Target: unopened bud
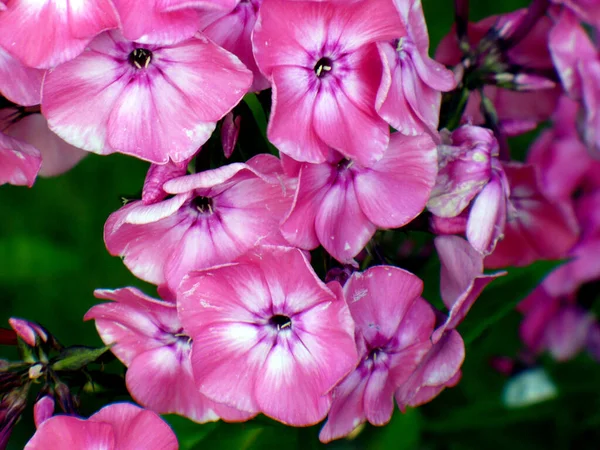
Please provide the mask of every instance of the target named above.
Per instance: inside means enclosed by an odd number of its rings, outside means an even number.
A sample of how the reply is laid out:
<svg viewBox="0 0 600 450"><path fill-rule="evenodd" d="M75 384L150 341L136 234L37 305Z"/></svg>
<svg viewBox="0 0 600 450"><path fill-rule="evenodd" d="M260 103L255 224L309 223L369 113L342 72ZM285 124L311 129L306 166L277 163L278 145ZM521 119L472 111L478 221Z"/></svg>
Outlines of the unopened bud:
<svg viewBox="0 0 600 450"><path fill-rule="evenodd" d="M38 379L39 377L43 375L44 369L44 365L40 363L39 363L32 365L29 369L29 378L33 380Z"/></svg>
<svg viewBox="0 0 600 450"><path fill-rule="evenodd" d="M34 421L37 429L42 423L53 415L55 407L55 402L52 396L48 395L44 395L38 400L36 402L34 406Z"/></svg>
<svg viewBox="0 0 600 450"><path fill-rule="evenodd" d="M222 124L221 129L221 138L223 150L226 158L228 159L234 151L238 138L240 127L241 116L239 116L234 119L233 113L229 112L225 117Z"/></svg>
<svg viewBox="0 0 600 450"><path fill-rule="evenodd" d="M39 324L22 319L14 318L10 318L9 323L18 336L20 338L31 347L35 347L38 339L42 342L47 342L48 338L47 332Z"/></svg>

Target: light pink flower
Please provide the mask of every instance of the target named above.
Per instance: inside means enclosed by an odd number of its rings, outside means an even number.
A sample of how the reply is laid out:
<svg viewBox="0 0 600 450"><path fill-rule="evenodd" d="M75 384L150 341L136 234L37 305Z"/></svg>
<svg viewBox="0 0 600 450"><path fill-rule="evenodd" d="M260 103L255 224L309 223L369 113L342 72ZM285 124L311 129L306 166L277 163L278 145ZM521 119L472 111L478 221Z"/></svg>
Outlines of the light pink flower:
<svg viewBox="0 0 600 450"><path fill-rule="evenodd" d="M344 287L344 294L356 326L356 343L359 350L359 365L333 390L333 400L328 419L319 436L322 443L348 435L358 425L367 421L374 425L383 425L390 420L393 410L394 392L407 380L431 347L430 337L435 323L435 316L429 304L420 297L423 287L422 281L414 275L399 268L388 266L375 266L362 273L354 273Z"/></svg>
<svg viewBox="0 0 600 450"><path fill-rule="evenodd" d="M201 29L203 33L220 46L234 54L243 62L245 66L253 72L254 80L250 90L257 91L269 88L270 83L260 71L255 60L252 48L251 36L262 0L235 0L235 7L226 13L212 12L203 15L201 19Z"/></svg>
<svg viewBox="0 0 600 450"><path fill-rule="evenodd" d="M185 329L193 337L192 362L195 380L200 391L211 399L248 412L259 412L289 425L300 426L315 424L324 418L331 404L331 389L355 367L358 361L354 339L354 324L339 285L335 281L326 286L321 282L300 250L291 248L265 246L254 251L234 263L194 272L184 279L177 293L179 315Z"/></svg>
<svg viewBox="0 0 600 450"><path fill-rule="evenodd" d="M14 0L7 4L5 9L0 11L0 46L22 61L26 66L40 68L50 68L72 59L79 55L93 38L105 30L118 27L119 20L111 0L88 0L84 2L47 0L36 1Z"/></svg>
<svg viewBox="0 0 600 450"><path fill-rule="evenodd" d="M279 232L279 222L287 211L291 201L291 193L278 178L281 168L279 160L272 155L257 155L246 164L236 163L211 170L170 180L163 185L162 189L174 197L155 203L146 205L143 201L131 202L110 216L105 225L104 235L107 248L112 255L123 256L125 265L139 278L155 284L168 283L171 289L175 289L183 277L190 271L230 262L256 245L268 243L285 243Z"/></svg>
<svg viewBox="0 0 600 450"><path fill-rule="evenodd" d="M252 38L255 57L261 72L271 81L273 88L273 108L268 127L268 137L279 150L299 161L315 163L324 163L331 147L368 168L383 156L389 140L389 126L375 111L376 94L381 81L382 67L375 43L399 38L407 34L392 0L361 0L349 2L323 1L297 1L263 0Z"/></svg>
<svg viewBox="0 0 600 450"><path fill-rule="evenodd" d="M579 234L579 230L572 206L569 202L558 202L548 198L539 187L535 166L518 163L504 163L503 167L510 185L510 203L514 209L511 212L504 228L504 237L497 245L493 253L486 258L485 267L494 268L512 266L526 266L537 260L544 259L559 259L565 257L569 251L577 241Z"/></svg>
<svg viewBox="0 0 600 450"><path fill-rule="evenodd" d="M0 185L7 183L15 185L22 185L31 187L34 183L41 166L41 156L39 150L31 145L6 135L0 131Z"/></svg>
<svg viewBox="0 0 600 450"><path fill-rule="evenodd" d="M122 24L121 29L126 39L146 44L161 44L166 45L175 44L190 38L199 30L200 10L217 11L227 11L234 7L235 0L151 0L113 0L119 13L120 19Z"/></svg>
<svg viewBox="0 0 600 450"><path fill-rule="evenodd" d="M236 58L201 35L172 46L145 45L125 40L119 32L107 32L96 38L82 55L48 72L45 78L43 88L42 110L52 130L69 143L86 150L102 154L117 152L128 154L162 165L169 161L180 162L192 156L210 136L216 124L243 96L251 84L252 75Z"/></svg>
<svg viewBox="0 0 600 450"><path fill-rule="evenodd" d="M99 334L104 343L111 346L111 350L128 368L126 375L127 389L138 403L160 414L177 413L200 423L217 420L221 418L228 420L248 420L251 415L209 400L196 389L192 373L191 358L192 340L184 331L177 315L175 303L150 298L136 288L123 288L112 291L108 290L95 290L95 297L114 301L92 307L84 316L84 320L94 319Z"/></svg>
<svg viewBox="0 0 600 450"><path fill-rule="evenodd" d="M144 410L132 404L126 403L114 403L103 408L88 419L82 419L70 416L61 415L52 417L43 422L29 442L25 445L25 450L76 450L137 450L141 449L150 450L177 450L178 446L176 436L170 428L156 413Z"/></svg>
<svg viewBox="0 0 600 450"><path fill-rule="evenodd" d="M44 74L43 70L27 67L0 47L0 93L9 100L19 105L26 106L38 105L41 101L41 93L42 81Z"/></svg>
<svg viewBox="0 0 600 450"><path fill-rule="evenodd" d="M444 66L429 57L429 38L420 0L394 0L407 30L407 35L393 41L377 44L383 64L383 78L377 94L376 110L393 127L404 134L415 135L424 132L437 133L441 100L441 92L451 91L456 85L454 74Z"/></svg>
<svg viewBox="0 0 600 450"><path fill-rule="evenodd" d="M368 169L356 161L345 159L342 155L332 152L327 162L322 164L302 164L292 209L281 225L282 234L293 245L309 250L321 244L335 259L348 264L363 248L378 228L396 228L407 224L423 210L435 181L436 169L436 146L428 135L409 137L395 132L391 138L389 146L382 159Z"/></svg>

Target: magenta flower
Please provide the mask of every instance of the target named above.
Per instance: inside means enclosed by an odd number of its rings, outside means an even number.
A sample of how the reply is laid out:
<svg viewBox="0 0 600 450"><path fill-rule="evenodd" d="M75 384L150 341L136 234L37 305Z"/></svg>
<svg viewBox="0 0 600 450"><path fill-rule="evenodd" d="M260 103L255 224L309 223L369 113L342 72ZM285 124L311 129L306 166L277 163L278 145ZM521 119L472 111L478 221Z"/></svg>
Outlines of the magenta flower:
<svg viewBox="0 0 600 450"><path fill-rule="evenodd" d="M237 58L200 35L173 46L146 45L125 40L119 32L109 32L97 37L82 55L48 72L45 78L43 88L42 110L52 130L66 141L85 150L103 154L118 152L132 155L162 165L169 161L180 162L192 156L210 136L216 124L244 95L252 82L252 75Z"/></svg>
<svg viewBox="0 0 600 450"><path fill-rule="evenodd" d="M7 183L15 185L22 185L31 187L34 183L41 166L41 156L39 151L31 145L6 135L0 131L0 185Z"/></svg>
<svg viewBox="0 0 600 450"><path fill-rule="evenodd" d="M96 297L114 301L92 307L84 316L84 320L94 319L99 334L104 343L112 346L111 350L128 368L126 375L127 389L135 400L145 407L161 414L176 413L202 423L223 418L227 420L247 420L251 415L209 400L196 389L192 373L191 358L192 341L183 329L177 315L175 303L152 299L133 287L113 290L95 290Z"/></svg>
<svg viewBox="0 0 600 450"><path fill-rule="evenodd" d="M235 6L235 0L113 0L120 16L122 32L126 39L146 44L174 44L190 38L195 35L199 28L200 9L223 11L229 10Z"/></svg>
<svg viewBox="0 0 600 450"><path fill-rule="evenodd" d="M50 68L72 59L79 55L93 38L105 30L118 27L119 20L111 0L87 0L83 2L61 2L53 0L34 1L15 0L8 3L5 8L0 8L0 46L11 53L29 67Z"/></svg>
<svg viewBox="0 0 600 450"><path fill-rule="evenodd" d="M321 244L335 259L348 264L363 248L378 228L396 228L407 224L423 210L435 181L436 169L436 146L428 135L409 137L396 133L391 136L390 144L383 157L370 168L366 168L357 161L345 159L342 155L332 152L327 162L322 164L304 163L301 167L292 209L281 225L281 230L285 238L295 246L309 250Z"/></svg>
<svg viewBox="0 0 600 450"><path fill-rule="evenodd" d="M268 243L285 243L279 232L279 222L287 211L291 200L287 189L278 179L281 169L279 159L269 155L257 155L246 164L236 163L211 170L170 180L163 185L164 192L175 196L147 206L143 201L133 201L110 216L105 225L104 235L107 248L112 255L123 256L125 264L135 275L144 280L156 284L167 283L172 290L176 289L183 276L190 271L230 262L256 245Z"/></svg>
<svg viewBox="0 0 600 450"><path fill-rule="evenodd" d="M435 323L435 316L429 304L420 297L423 287L422 281L414 275L399 268L388 266L375 266L362 273L354 273L344 287L344 294L356 326L356 343L359 350L359 365L333 390L333 400L328 419L319 436L323 443L348 435L358 425L367 421L374 425L383 425L390 420L394 408L393 400L395 391L407 380L431 347L430 337Z"/></svg>
<svg viewBox="0 0 600 450"><path fill-rule="evenodd" d="M485 267L492 268L515 266L526 266L537 260L544 259L559 259L565 257L569 251L577 241L579 234L579 228L571 205L568 201L557 202L547 197L540 188L535 167L519 163L505 163L503 167L510 185L510 203L513 209L510 214L505 226L503 239L499 241L493 253L486 258Z"/></svg>
<svg viewBox="0 0 600 450"><path fill-rule="evenodd" d="M88 419L82 419L70 416L54 416L44 421L26 445L24 450L76 450L137 450L141 449L150 450L177 450L178 446L176 436L170 428L156 413L144 410L132 404L126 403L114 403L103 408Z"/></svg>
<svg viewBox="0 0 600 450"><path fill-rule="evenodd" d="M406 26L407 35L393 41L377 44L383 64L383 79L377 95L377 112L395 129L407 135L415 135L424 132L437 133L441 100L441 93L454 89L456 85L454 74L443 65L429 57L429 38L420 0L394 1Z"/></svg>
<svg viewBox="0 0 600 450"><path fill-rule="evenodd" d="M252 48L251 36L262 0L235 0L235 7L226 13L212 12L203 15L201 22L201 29L203 33L220 46L234 54L243 62L245 66L253 72L254 80L250 90L257 91L269 88L270 83L260 71L255 60Z"/></svg>
<svg viewBox="0 0 600 450"><path fill-rule="evenodd" d="M273 89L273 108L268 127L268 137L281 151L299 161L315 163L324 163L331 147L368 168L383 156L389 140L389 126L375 111L376 96L381 80L382 68L375 43L399 38L407 34L392 0L364 0L349 2L323 1L324 2L263 0L252 38L255 57L261 72L271 81Z"/></svg>
<svg viewBox="0 0 600 450"><path fill-rule="evenodd" d="M354 324L340 288L336 281L326 285L320 281L301 251L297 249L265 246L250 253L234 263L194 272L183 280L177 293L179 315L185 330L193 337L192 364L197 386L201 393L214 400L245 411L259 412L289 425L300 426L315 424L324 418L331 404L331 389L358 363L354 335Z"/></svg>

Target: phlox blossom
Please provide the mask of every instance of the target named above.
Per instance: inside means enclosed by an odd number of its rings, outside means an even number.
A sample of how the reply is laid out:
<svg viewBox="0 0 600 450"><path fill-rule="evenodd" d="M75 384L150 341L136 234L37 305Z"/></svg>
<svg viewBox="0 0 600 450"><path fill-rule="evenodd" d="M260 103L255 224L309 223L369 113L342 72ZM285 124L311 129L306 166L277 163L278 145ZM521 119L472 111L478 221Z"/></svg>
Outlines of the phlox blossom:
<svg viewBox="0 0 600 450"><path fill-rule="evenodd" d="M260 70L273 85L273 107L267 130L269 140L282 152L299 161L315 163L325 163L330 147L367 167L381 159L389 142L389 126L375 111L375 102L382 75L382 66L376 43L399 38L407 34L392 0L322 1L263 0L252 37L255 58Z"/></svg>
<svg viewBox="0 0 600 450"><path fill-rule="evenodd" d="M334 390L332 404L328 419L319 436L321 441L325 442L345 436L366 420L375 425L383 425L389 421L393 412L395 391L406 382L431 347L430 337L435 323L435 315L429 304L421 297L423 282L416 276L404 270L389 266L375 266L362 273L356 271L344 286L344 294L356 326L356 341L359 352L359 365Z"/></svg>
<svg viewBox="0 0 600 450"><path fill-rule="evenodd" d="M161 414L174 413L183 415L197 422L215 421L221 418L229 420L247 420L251 415L209 400L196 389L192 375L191 356L192 341L183 329L174 303L150 298L134 287L114 290L95 290L96 297L113 301L92 307L85 315L84 320L94 319L99 334L104 343L111 346L111 350L128 368L126 376L127 389L135 400L145 407Z"/></svg>
<svg viewBox="0 0 600 450"><path fill-rule="evenodd" d="M252 75L236 57L200 35L171 46L149 45L126 40L118 31L104 33L97 37L80 56L49 71L44 79L42 109L52 131L69 143L85 150L102 154L121 152L155 163L180 162L194 155L202 144L208 140L218 121L239 102L252 83Z"/></svg>
<svg viewBox="0 0 600 450"><path fill-rule="evenodd" d="M383 158L369 168L362 166L358 161L348 160L338 153L332 152L327 162L320 164L305 163L301 165L292 209L282 223L281 230L285 238L294 245L307 250L313 249L321 244L335 259L348 264L363 248L378 228L399 228L414 219L424 208L435 181L436 171L436 147L429 135L409 136L394 132Z"/></svg>
<svg viewBox="0 0 600 450"><path fill-rule="evenodd" d="M300 249L264 246L252 251L236 262L190 273L182 282L177 292L177 306L184 329L192 336L192 367L197 386L201 393L214 400L248 412L259 412L289 425L304 426L315 424L325 418L331 403L331 390L358 362L354 334L354 324L338 283L333 281L327 285L321 282Z"/></svg>
<svg viewBox="0 0 600 450"><path fill-rule="evenodd" d="M171 429L156 413L142 409L132 404L126 403L115 403L106 406L87 419L83 419L71 416L58 415L47 419L41 424L32 438L25 446L25 450L95 450L99 449L106 450L178 450L177 438Z"/></svg>

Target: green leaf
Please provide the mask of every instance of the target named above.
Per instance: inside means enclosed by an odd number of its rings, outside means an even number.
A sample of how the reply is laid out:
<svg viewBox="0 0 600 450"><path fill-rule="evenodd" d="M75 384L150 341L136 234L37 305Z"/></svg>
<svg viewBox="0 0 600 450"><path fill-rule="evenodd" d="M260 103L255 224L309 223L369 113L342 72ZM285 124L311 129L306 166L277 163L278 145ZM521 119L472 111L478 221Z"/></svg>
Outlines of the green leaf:
<svg viewBox="0 0 600 450"><path fill-rule="evenodd" d="M51 364L51 368L56 371L76 371L81 369L95 361L111 348L109 346L98 348L92 348L81 346L72 346L67 348L66 348L55 358L55 362Z"/></svg>
<svg viewBox="0 0 600 450"><path fill-rule="evenodd" d="M201 442L208 435L216 429L220 424L217 422L211 422L204 424L198 424L184 417L172 414L163 416L163 417L171 427L178 438L180 450L191 450L195 448L197 444Z"/></svg>
<svg viewBox="0 0 600 450"><path fill-rule="evenodd" d="M526 267L507 269L508 274L498 278L483 291L464 321L458 328L466 344L472 342L484 332L487 328L507 314L522 300L553 270L565 261L539 261Z"/></svg>
<svg viewBox="0 0 600 450"><path fill-rule="evenodd" d="M404 413L403 413L396 408L390 422L382 427L377 427L369 426L369 428L359 435L357 440L364 443L366 448L370 450L385 450L389 449L402 450L411 450L419 447L421 434L421 423L422 419L419 410L410 408Z"/></svg>
<svg viewBox="0 0 600 450"><path fill-rule="evenodd" d="M271 154L278 156L278 150L272 145L268 139L267 134L267 119L264 111L256 95L257 94L249 93L244 96L244 101L250 109L258 127L268 147Z"/></svg>

